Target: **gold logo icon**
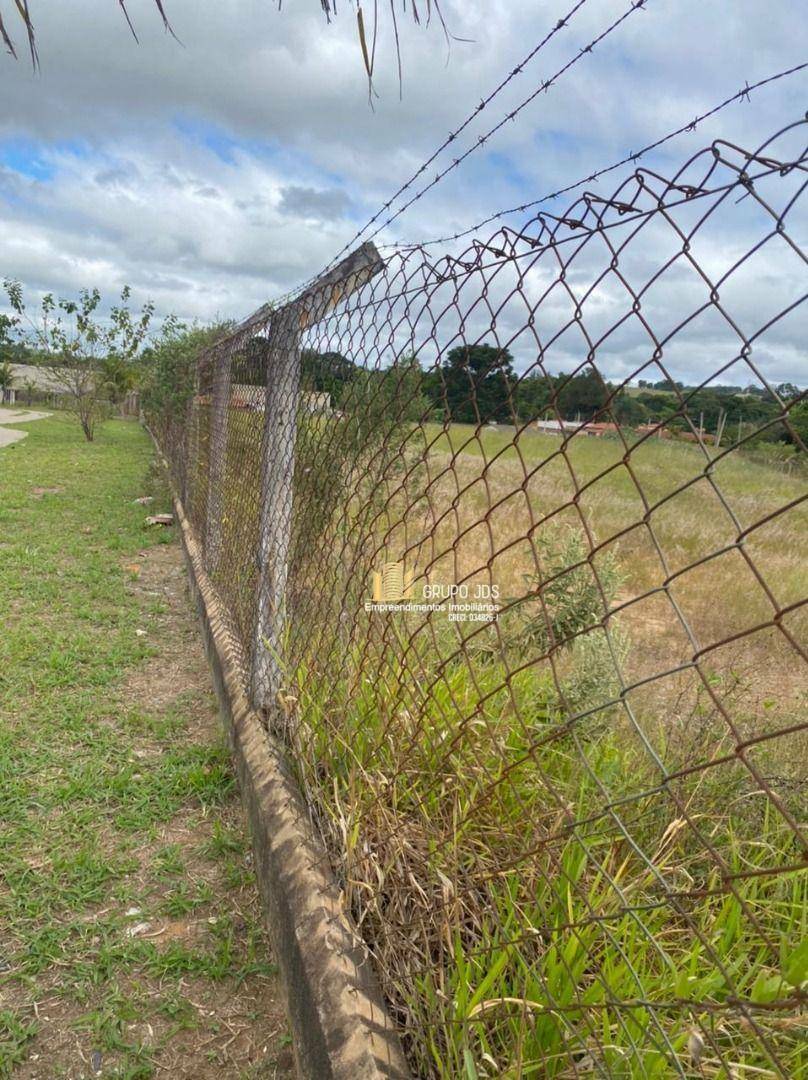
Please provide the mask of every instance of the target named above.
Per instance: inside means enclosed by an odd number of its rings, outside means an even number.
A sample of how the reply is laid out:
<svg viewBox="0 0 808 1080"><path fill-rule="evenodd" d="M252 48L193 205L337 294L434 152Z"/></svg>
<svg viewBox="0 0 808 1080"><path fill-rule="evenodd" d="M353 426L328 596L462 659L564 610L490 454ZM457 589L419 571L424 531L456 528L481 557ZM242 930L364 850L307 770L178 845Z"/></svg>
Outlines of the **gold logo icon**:
<svg viewBox="0 0 808 1080"><path fill-rule="evenodd" d="M405 600L411 599L414 576L412 571L405 571L403 561L385 563L381 572L373 571L373 602L396 603Z"/></svg>

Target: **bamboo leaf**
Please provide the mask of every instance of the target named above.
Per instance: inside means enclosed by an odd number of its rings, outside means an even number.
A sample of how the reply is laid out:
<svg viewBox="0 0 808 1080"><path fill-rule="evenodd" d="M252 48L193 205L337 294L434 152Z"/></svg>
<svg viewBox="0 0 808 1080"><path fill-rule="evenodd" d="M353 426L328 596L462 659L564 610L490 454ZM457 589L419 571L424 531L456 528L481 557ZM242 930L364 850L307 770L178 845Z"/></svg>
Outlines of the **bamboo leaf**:
<svg viewBox="0 0 808 1080"><path fill-rule="evenodd" d="M132 23L127 9L125 4L125 0L118 0L120 6L133 37L135 41L139 43L139 39Z"/></svg>
<svg viewBox="0 0 808 1080"><path fill-rule="evenodd" d="M372 80L372 76L373 72L368 51L364 23L363 11L360 5L357 10L357 18L359 38L365 67L369 80Z"/></svg>
<svg viewBox="0 0 808 1080"><path fill-rule="evenodd" d="M28 0L15 0L15 4L22 20L26 28L30 53L33 67L37 69L39 65L38 55L35 41L34 30L28 7Z"/></svg>
<svg viewBox="0 0 808 1080"><path fill-rule="evenodd" d="M12 57L17 58L17 54L13 43L7 32L2 18L2 14L0 12L0 35L8 51Z"/></svg>

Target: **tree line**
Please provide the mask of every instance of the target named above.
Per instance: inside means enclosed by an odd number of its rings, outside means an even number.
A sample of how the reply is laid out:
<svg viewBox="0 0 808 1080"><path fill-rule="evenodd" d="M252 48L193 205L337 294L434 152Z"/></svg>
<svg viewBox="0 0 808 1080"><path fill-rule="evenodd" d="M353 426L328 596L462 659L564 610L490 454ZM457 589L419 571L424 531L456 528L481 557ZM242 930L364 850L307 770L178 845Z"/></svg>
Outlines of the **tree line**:
<svg viewBox="0 0 808 1080"><path fill-rule="evenodd" d="M660 424L673 431L685 430L694 422L711 434L728 421L746 435L752 429L756 440L808 444L808 406L797 386L786 383L775 388L780 400L764 387L715 386L698 389L668 380L640 381L636 388L616 386L591 366L570 374L535 371L518 375L511 351L491 343L460 344L448 349L439 362L423 369L415 355L405 355L386 368L372 370L335 351L303 350L300 358L303 389L329 394L334 409L348 414L360 410L377 424L407 421L521 424L544 417L584 422L595 419L633 428L645 423ZM84 290L76 302L46 295L34 309L26 305L19 282L3 282L12 314L0 314L0 388L10 385L12 363L45 365L90 441L97 422L134 387L141 390L145 403L160 409L181 407L193 392L193 372L198 351L228 329L228 325L189 328L170 315L156 332L152 326L154 306L146 303L138 313L130 309L130 291L126 287L107 317L99 317L100 296L97 290ZM255 337L233 359L233 381L263 385L267 379L268 342ZM781 402L800 398L789 410L789 425L781 422Z"/></svg>
<svg viewBox="0 0 808 1080"><path fill-rule="evenodd" d="M440 363L423 371L414 355L402 359L389 368L369 373L338 352L303 351L302 360L303 382L310 390L329 393L335 408L348 407L356 379L375 379L402 403L402 418L410 420L429 419L440 422L521 424L544 417L584 422L599 420L633 428L643 424L663 424L671 431L689 430L688 419L714 434L724 421L760 429L760 440L794 442L793 431L800 430L803 442L808 441L808 405L802 400L789 413L791 430L778 420L783 410L778 398L765 388L721 386L695 388L663 379L653 384L642 379L636 388L618 386L602 377L592 366L573 374L536 372L517 376L509 350L489 344L457 345L448 351ZM800 398L801 391L795 384L785 383L774 388L781 402Z"/></svg>

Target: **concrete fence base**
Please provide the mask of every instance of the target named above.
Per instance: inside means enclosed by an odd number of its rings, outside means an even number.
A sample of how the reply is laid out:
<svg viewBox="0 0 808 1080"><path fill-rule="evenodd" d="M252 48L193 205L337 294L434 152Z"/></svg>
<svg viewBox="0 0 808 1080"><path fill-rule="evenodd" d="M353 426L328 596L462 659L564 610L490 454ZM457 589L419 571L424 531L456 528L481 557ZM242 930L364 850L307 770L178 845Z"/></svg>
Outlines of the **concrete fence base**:
<svg viewBox="0 0 808 1080"><path fill-rule="evenodd" d="M390 1020L365 948L343 906L324 848L312 828L300 791L285 762L281 748L272 739L245 694L243 658L224 609L204 569L199 547L179 501L174 502L192 589L198 608L207 652L251 830L256 872L266 919L284 987L299 1074L308 1080L370 1080L409 1077L395 1028Z"/></svg>

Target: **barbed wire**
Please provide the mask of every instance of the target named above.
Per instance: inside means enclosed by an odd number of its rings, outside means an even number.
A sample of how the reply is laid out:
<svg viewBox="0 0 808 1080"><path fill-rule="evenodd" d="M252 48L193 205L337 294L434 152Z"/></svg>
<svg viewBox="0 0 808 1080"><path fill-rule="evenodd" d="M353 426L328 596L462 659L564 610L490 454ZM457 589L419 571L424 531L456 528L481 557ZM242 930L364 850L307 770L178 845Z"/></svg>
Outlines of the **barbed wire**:
<svg viewBox="0 0 808 1080"><path fill-rule="evenodd" d="M587 0L578 0L533 49L466 118L378 210L351 238L318 274L279 298L278 303L285 303L300 291L304 291L323 273L328 272L363 236L366 240L372 240L469 157L539 96L553 87L564 74L590 53L605 39L616 30L637 10L644 10L648 0L632 0L628 8L550 77L542 81L538 87L470 146L397 210L391 214L366 237L366 232L392 205L400 195L407 191L437 158L479 114L524 68L555 35L566 26Z"/></svg>
<svg viewBox="0 0 808 1080"><path fill-rule="evenodd" d="M521 205L498 211L462 230L439 237L412 242L391 242L380 246L389 249L443 245L471 235L490 224L508 215L527 211L546 202L572 192L586 183L592 183L624 166L635 163L645 155L683 134L694 132L699 124L712 117L736 101L747 100L752 93L765 86L808 69L807 61L749 84L747 79L744 87L702 113L644 146L640 150L630 152L616 162L598 169L562 187Z"/></svg>
<svg viewBox="0 0 808 1080"><path fill-rule="evenodd" d="M554 26L480 102L476 107L445 139L422 164L354 235L337 254L326 269L335 263L358 242L364 233L418 177L476 118L494 99L497 95L511 83L552 39L562 29L566 27L588 0L579 0L560 18Z"/></svg>

